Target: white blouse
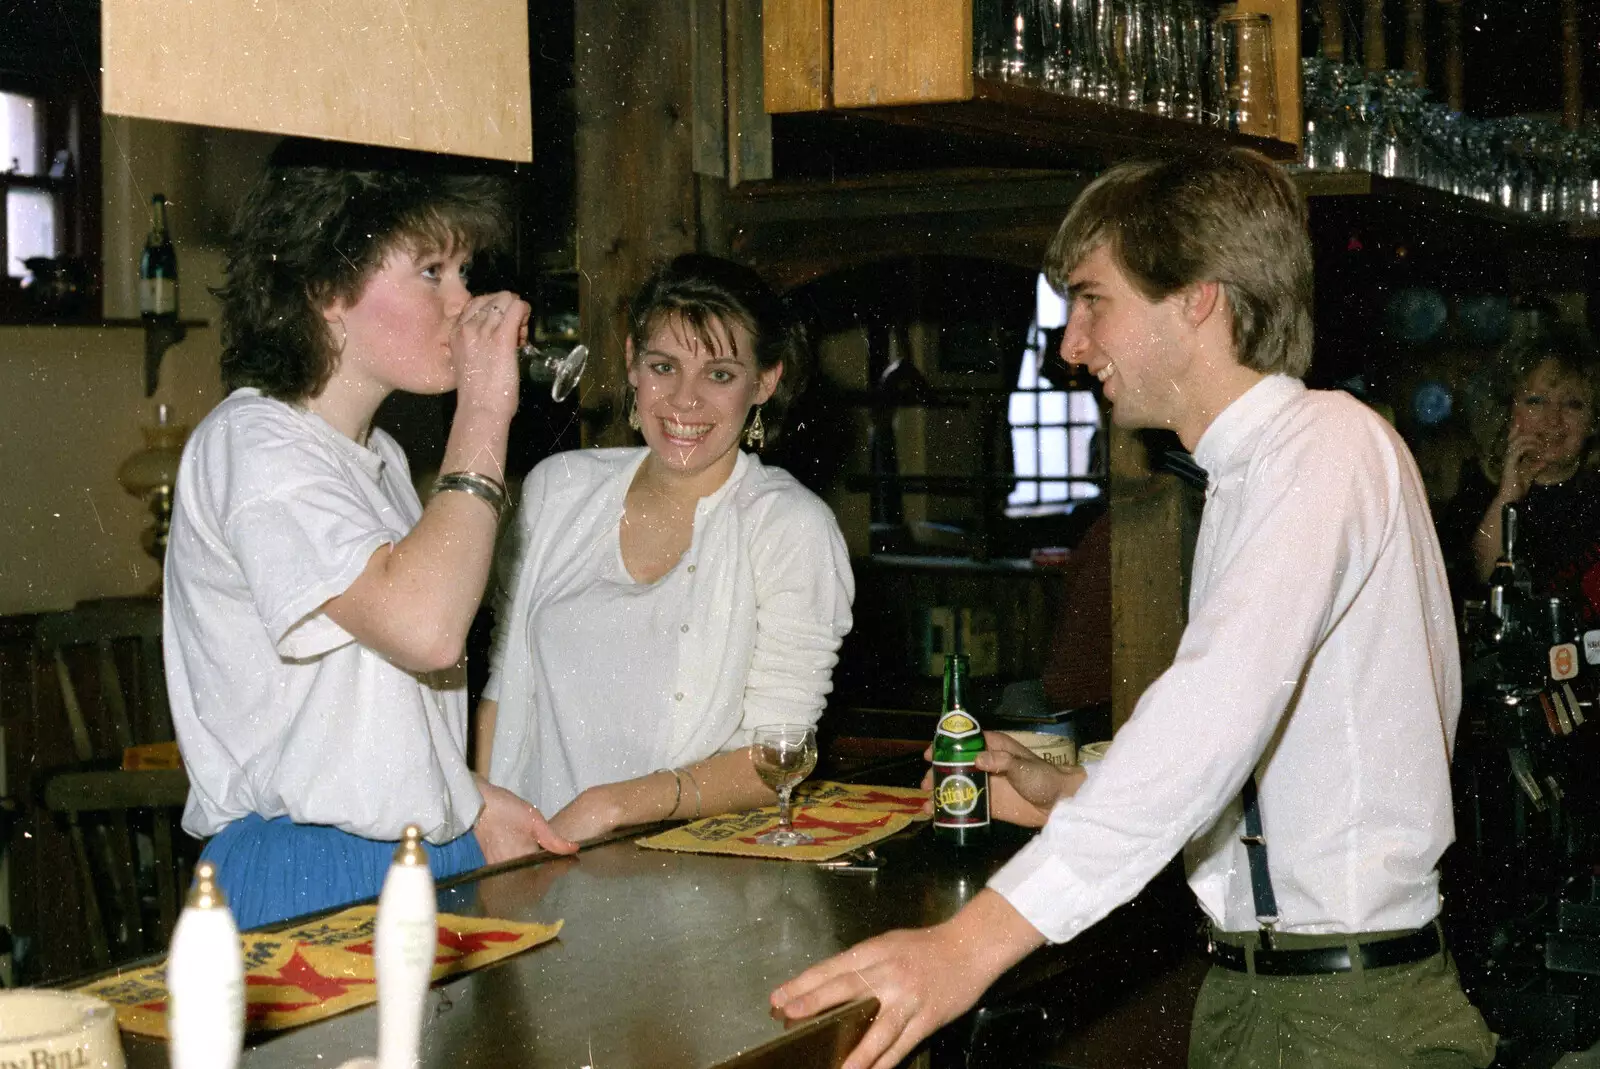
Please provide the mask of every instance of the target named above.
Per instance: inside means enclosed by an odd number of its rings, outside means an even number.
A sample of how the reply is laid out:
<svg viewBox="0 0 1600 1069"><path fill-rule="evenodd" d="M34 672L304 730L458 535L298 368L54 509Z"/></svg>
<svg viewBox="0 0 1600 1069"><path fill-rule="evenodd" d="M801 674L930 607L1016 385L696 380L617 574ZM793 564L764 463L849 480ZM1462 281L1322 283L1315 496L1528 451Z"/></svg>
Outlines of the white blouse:
<svg viewBox="0 0 1600 1069"><path fill-rule="evenodd" d="M626 494L647 448L567 451L541 463L525 482L517 529L516 568L499 610L486 698L498 703L490 778L553 815L585 788L689 763L748 744L754 726L784 722L814 723L821 714L841 640L850 628L854 582L843 537L828 506L786 473L742 452L726 484L698 503L691 545L669 573L650 585L635 583L621 562L619 534Z"/></svg>

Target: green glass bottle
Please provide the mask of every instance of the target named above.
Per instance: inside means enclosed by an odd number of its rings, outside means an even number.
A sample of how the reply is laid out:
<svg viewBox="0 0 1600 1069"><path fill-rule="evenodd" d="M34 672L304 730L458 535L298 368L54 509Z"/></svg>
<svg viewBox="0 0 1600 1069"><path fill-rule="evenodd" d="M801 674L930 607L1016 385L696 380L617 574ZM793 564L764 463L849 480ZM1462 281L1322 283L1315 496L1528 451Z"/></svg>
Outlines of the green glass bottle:
<svg viewBox="0 0 1600 1069"><path fill-rule="evenodd" d="M964 654L950 654L945 657L943 707L933 746L934 837L956 846L970 845L986 837L990 822L987 774L974 766L976 755L986 748L981 728L967 708L966 689L969 659Z"/></svg>
<svg viewBox="0 0 1600 1069"><path fill-rule="evenodd" d="M139 272L139 300L141 316L148 321L175 320L178 314L178 264L167 221L167 201L163 194L155 193L151 202L151 226L141 254Z"/></svg>

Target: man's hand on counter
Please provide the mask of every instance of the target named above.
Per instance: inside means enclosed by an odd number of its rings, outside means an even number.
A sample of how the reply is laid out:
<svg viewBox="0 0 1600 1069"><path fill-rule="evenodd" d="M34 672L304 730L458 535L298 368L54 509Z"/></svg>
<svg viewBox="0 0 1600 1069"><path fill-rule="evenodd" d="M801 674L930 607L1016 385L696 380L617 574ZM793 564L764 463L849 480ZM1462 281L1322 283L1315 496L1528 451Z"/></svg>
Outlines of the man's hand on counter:
<svg viewBox="0 0 1600 1069"><path fill-rule="evenodd" d="M984 889L951 920L928 928L893 931L866 941L811 968L775 990L769 998L775 1015L794 1021L861 998L876 998L880 1006L868 1031L841 1069L890 1069L904 1059L919 1042L966 1011L1002 973L1044 942L1044 938L998 893Z"/></svg>
<svg viewBox="0 0 1600 1069"><path fill-rule="evenodd" d="M990 812L992 817L1026 827L1043 827L1057 801L1073 795L1087 778L1081 767L1061 767L1040 758L1010 735L991 731L984 734L987 749L975 758L976 767L989 774ZM932 789L931 770L922 783L923 789ZM931 746L924 754L925 759L932 761ZM931 813L931 802L924 808Z"/></svg>
<svg viewBox="0 0 1600 1069"><path fill-rule="evenodd" d="M484 804L473 830L488 864L495 864L531 854L543 849L558 854L570 854L578 852L579 846L556 832L537 809L511 792L475 776Z"/></svg>

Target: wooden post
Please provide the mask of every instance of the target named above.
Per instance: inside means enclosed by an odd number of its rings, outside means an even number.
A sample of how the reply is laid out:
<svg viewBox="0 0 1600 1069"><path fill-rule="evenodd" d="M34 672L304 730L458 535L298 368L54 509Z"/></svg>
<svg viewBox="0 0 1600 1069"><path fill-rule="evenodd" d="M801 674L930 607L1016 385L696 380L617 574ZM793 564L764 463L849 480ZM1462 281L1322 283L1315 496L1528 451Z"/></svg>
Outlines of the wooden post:
<svg viewBox="0 0 1600 1069"><path fill-rule="evenodd" d="M1583 118L1582 68L1583 60L1579 35L1579 0L1562 0L1561 9L1563 86L1563 125L1570 130L1576 130L1581 126Z"/></svg>
<svg viewBox="0 0 1600 1069"><path fill-rule="evenodd" d="M1171 665L1186 622L1187 571L1195 527L1183 484L1173 476L1153 473L1147 447L1148 435L1113 426L1110 431L1110 494L1112 557L1112 722L1114 730L1126 722L1147 686Z"/></svg>
<svg viewBox="0 0 1600 1069"><path fill-rule="evenodd" d="M1419 77L1419 84L1425 87L1427 83L1426 28L1426 8L1427 0L1406 0L1405 63L1404 69L1416 72Z"/></svg>
<svg viewBox="0 0 1600 1069"><path fill-rule="evenodd" d="M1387 67L1384 13L1384 0L1365 0L1363 32L1363 57L1365 69L1369 71L1378 71Z"/></svg>
<svg viewBox="0 0 1600 1069"><path fill-rule="evenodd" d="M1441 9L1444 27L1445 53L1445 89L1448 106L1454 111L1462 111L1464 104L1464 68L1462 34L1462 15L1461 0L1438 0Z"/></svg>
<svg viewBox="0 0 1600 1069"><path fill-rule="evenodd" d="M699 235L696 190L693 86L696 0L584 0L574 6L577 49L575 61L577 242L581 328L592 355L581 393L585 444L621 445L630 438L623 423L625 304L650 268L660 259L696 249Z"/></svg>
<svg viewBox="0 0 1600 1069"><path fill-rule="evenodd" d="M1320 0L1321 24L1321 49L1323 57L1334 62L1343 62L1345 58L1344 0Z"/></svg>

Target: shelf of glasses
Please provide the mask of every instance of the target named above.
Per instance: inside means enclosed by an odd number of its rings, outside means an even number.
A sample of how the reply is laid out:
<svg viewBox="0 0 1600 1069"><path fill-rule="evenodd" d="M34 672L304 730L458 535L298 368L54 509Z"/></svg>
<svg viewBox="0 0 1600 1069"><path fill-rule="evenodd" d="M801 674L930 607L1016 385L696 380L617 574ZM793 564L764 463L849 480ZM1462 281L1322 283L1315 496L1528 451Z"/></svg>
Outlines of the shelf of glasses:
<svg viewBox="0 0 1600 1069"><path fill-rule="evenodd" d="M1362 171L1332 171L1297 169L1293 172L1296 185L1307 198L1372 196L1414 205L1423 210L1442 215L1467 218L1503 227L1537 230L1581 240L1600 238L1600 221L1565 221L1528 214L1404 179L1391 178Z"/></svg>
<svg viewBox="0 0 1600 1069"><path fill-rule="evenodd" d="M1238 146L1252 148L1275 160L1292 161L1298 157L1298 145L1276 139L1233 133L1220 128L1117 107L1094 100L1069 96L1029 85L975 78L972 99L954 102L843 109L815 114L839 121L909 127L937 135L1021 145L1071 156L1089 155L1102 162L1133 156Z"/></svg>

